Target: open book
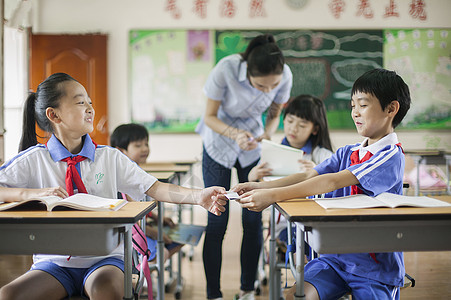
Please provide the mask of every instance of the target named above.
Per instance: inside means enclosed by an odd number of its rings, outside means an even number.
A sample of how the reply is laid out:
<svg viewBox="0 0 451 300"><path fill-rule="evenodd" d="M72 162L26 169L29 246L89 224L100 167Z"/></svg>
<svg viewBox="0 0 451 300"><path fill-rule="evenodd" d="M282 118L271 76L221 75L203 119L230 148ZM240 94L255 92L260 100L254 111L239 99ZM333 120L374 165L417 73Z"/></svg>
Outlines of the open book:
<svg viewBox="0 0 451 300"><path fill-rule="evenodd" d="M183 244L189 244L195 246L199 243L200 238L205 230L205 226L187 224L179 223L174 228L164 227L165 233L175 242Z"/></svg>
<svg viewBox="0 0 451 300"><path fill-rule="evenodd" d="M363 194L352 195L343 197L315 199L316 202L325 209L336 208L348 208L352 209L367 208L386 207L393 208L402 206L419 207L440 207L451 206L450 203L424 196L407 196L389 193L382 193L377 196L373 197Z"/></svg>
<svg viewBox="0 0 451 300"><path fill-rule="evenodd" d="M277 143L264 139L261 143L262 150L261 155L260 163L268 162L268 167L272 169L272 175L277 176L284 176L300 172L302 172L299 165L298 160L303 158L303 151L295 148Z"/></svg>
<svg viewBox="0 0 451 300"><path fill-rule="evenodd" d="M92 195L90 194L79 193L68 197L63 199L63 198L56 196L48 196L31 199L25 201L15 202L0 202L0 211L6 210L15 207L22 205L25 203L35 202L39 202L43 204L47 207L47 211L52 211L56 207L65 207L79 210L96 211L114 211L119 209L127 203L127 199L110 199Z"/></svg>

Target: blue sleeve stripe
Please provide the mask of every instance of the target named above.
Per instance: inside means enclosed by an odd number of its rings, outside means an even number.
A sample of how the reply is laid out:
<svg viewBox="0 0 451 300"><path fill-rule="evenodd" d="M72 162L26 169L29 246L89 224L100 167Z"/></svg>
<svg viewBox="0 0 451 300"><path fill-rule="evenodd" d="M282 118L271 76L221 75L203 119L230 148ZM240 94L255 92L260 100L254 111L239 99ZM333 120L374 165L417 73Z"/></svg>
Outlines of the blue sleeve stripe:
<svg viewBox="0 0 451 300"><path fill-rule="evenodd" d="M14 157L8 161L3 165L0 168L0 170L2 170L6 168L19 158L27 154L31 151L38 148L43 148L47 147L43 144L36 144L38 145L32 146L24 150L19 153Z"/></svg>
<svg viewBox="0 0 451 300"><path fill-rule="evenodd" d="M373 171L382 165L392 157L400 151L396 145L392 145L389 149L380 152L377 156L378 157L372 158L371 162L361 164L358 168L353 171L353 173L359 181L364 176Z"/></svg>

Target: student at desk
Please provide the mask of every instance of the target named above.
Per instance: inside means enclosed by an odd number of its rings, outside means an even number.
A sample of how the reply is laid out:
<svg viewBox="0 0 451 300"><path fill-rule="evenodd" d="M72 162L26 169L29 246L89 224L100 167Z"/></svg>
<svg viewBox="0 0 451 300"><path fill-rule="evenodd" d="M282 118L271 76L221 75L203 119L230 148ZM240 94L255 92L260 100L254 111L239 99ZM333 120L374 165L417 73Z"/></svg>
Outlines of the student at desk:
<svg viewBox="0 0 451 300"><path fill-rule="evenodd" d="M353 86L351 94L351 115L359 134L365 138L363 142L342 147L333 156L306 173L295 174L276 181L240 184L232 189L242 195L240 201L242 206L253 211L260 211L275 202L295 198L299 198L331 192L333 197L362 193L375 196L383 192L402 194L404 165L404 155L394 129L403 119L410 107L411 102L409 89L400 76L394 72L382 69L375 69L367 72L357 79ZM403 279L405 272L403 256L402 252L388 253L324 254L306 264L304 276L306 299L336 299L351 291L353 299L399 299L399 287L403 285Z"/></svg>
<svg viewBox="0 0 451 300"><path fill-rule="evenodd" d="M303 159L298 161L303 170L307 170L311 169L328 158L333 154L329 133L325 106L322 100L316 97L309 95L299 95L288 102L283 114L284 138L281 143L304 151ZM267 167L267 163L262 163L254 167L250 172L248 176L249 181L260 181L263 177L272 175L271 169ZM286 219L278 212L275 236L282 242L287 243Z"/></svg>
<svg viewBox="0 0 451 300"><path fill-rule="evenodd" d="M180 203L198 204L214 214L220 215L224 209L225 201L217 199L218 195L225 192L224 188L218 187L196 190L159 182L152 176L144 171L118 150L111 147L96 145L88 135L93 129L94 111L91 100L83 86L69 75L62 73L55 73L43 81L38 87L36 93L31 93L25 103L23 131L19 154L0 168L0 201L8 202L24 200L37 196L57 195L64 198L77 191L109 198L117 198L117 191L123 192L137 199L143 198L145 194L161 201ZM0 289L0 300L25 299L60 299L76 295L84 295L92 299L124 299L124 277L123 246L120 245L107 256L80 256L35 254L32 269ZM37 144L35 125L36 121L40 128L53 134L46 144Z"/></svg>
<svg viewBox="0 0 451 300"><path fill-rule="evenodd" d="M116 127L110 137L110 145L119 150L139 165L146 163L148 157L150 153L149 140L149 134L147 130L144 126L139 124L130 123L128 124L123 124ZM151 252L150 257L147 259L150 261L154 260L156 256L157 247L158 229L151 225L156 222L158 218L157 214L151 212L146 220L146 232L148 247ZM181 249L184 244L174 243L167 234L163 233L163 240L165 245L164 252L164 260L170 257ZM164 226L175 227L175 224L171 218L163 217ZM129 200L133 201L130 196L125 195Z"/></svg>

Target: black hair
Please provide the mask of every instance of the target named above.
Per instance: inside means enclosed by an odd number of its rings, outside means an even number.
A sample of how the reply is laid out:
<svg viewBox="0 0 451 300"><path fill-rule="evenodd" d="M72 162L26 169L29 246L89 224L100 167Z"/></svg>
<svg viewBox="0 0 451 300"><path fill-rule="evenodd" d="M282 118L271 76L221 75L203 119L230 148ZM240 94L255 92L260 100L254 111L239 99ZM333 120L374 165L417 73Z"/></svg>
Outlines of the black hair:
<svg viewBox="0 0 451 300"><path fill-rule="evenodd" d="M411 103L411 99L408 85L403 80L396 72L383 69L373 69L365 73L356 80L352 88L351 96L358 92L370 94L374 95L379 101L383 110L393 101L398 101L399 105L399 110L393 120L392 125L395 129L401 122L410 108Z"/></svg>
<svg viewBox="0 0 451 300"><path fill-rule="evenodd" d="M150 138L147 129L143 125L139 124L131 123L123 124L116 127L110 137L110 146L121 149L126 150L131 142L137 141Z"/></svg>
<svg viewBox="0 0 451 300"><path fill-rule="evenodd" d="M44 131L52 133L54 130L50 121L46 115L47 108L59 108L59 101L65 94L65 90L62 83L69 81L77 81L69 75L64 73L54 73L48 77L42 82L39 85L35 93L31 92L25 101L23 119L22 134L19 147L19 152L37 144L36 124Z"/></svg>
<svg viewBox="0 0 451 300"><path fill-rule="evenodd" d="M257 36L251 40L244 53L241 53L242 59L247 62L247 66L248 76L257 77L277 74L282 74L285 62L285 60L281 50L277 45L274 38L271 34L266 34Z"/></svg>
<svg viewBox="0 0 451 300"><path fill-rule="evenodd" d="M324 105L323 101L316 97L311 95L300 95L293 98L288 102L284 111L283 119L289 114L293 115L302 119L312 122L316 127L318 131L316 135L311 135L312 143L312 149L318 146L325 148L333 152L330 139L325 105Z"/></svg>

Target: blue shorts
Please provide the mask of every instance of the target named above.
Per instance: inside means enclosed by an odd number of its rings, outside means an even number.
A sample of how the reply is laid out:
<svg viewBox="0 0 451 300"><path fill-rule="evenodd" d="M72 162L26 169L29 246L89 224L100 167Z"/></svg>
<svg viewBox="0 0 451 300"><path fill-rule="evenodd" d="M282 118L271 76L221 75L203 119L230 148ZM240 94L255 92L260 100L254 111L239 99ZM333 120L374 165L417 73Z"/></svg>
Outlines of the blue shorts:
<svg viewBox="0 0 451 300"><path fill-rule="evenodd" d="M155 240L147 236L146 238L147 240L148 248L150 251L150 256L148 259L148 261L153 261L151 260L155 259L157 252L157 240ZM182 244L174 242L171 243L171 244L165 245L165 248L169 250L170 250Z"/></svg>
<svg viewBox="0 0 451 300"><path fill-rule="evenodd" d="M352 299L360 300L361 299L373 299L377 300L382 299L394 299L399 300L400 294L398 287L387 285L369 278L360 277L346 272L340 268L338 264L335 264L329 260L325 260L320 257L311 261L305 266L304 275L304 280L314 286L318 292L320 299L337 299L350 292L352 295Z"/></svg>
<svg viewBox="0 0 451 300"><path fill-rule="evenodd" d="M40 270L46 272L54 277L62 284L66 291L69 297L74 296L86 296L84 293L84 285L86 280L91 273L97 269L103 266L107 265L111 265L115 266L120 269L124 272L124 263L122 260L115 258L107 258L102 260L88 268L75 268L61 267L52 262L44 261L36 263L32 265L30 270Z"/></svg>

